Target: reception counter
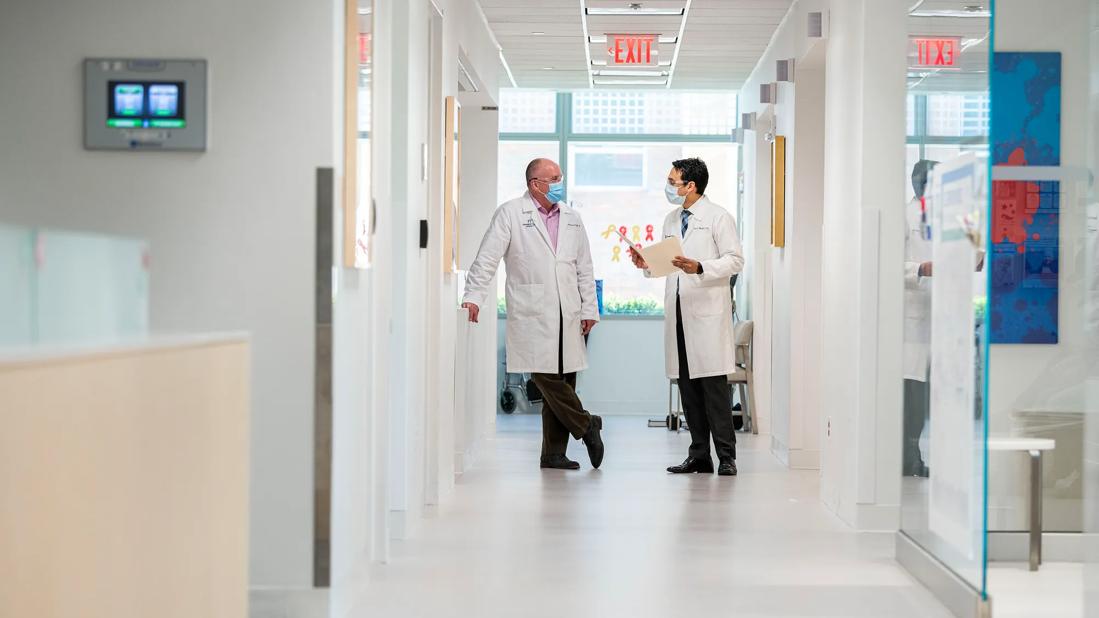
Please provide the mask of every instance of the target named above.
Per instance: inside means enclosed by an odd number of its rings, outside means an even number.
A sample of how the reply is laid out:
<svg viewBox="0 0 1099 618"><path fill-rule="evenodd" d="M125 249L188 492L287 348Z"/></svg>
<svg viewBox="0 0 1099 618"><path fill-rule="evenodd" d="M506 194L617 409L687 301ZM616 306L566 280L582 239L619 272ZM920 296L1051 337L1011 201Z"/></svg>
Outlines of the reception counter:
<svg viewBox="0 0 1099 618"><path fill-rule="evenodd" d="M105 346L0 348L0 616L47 618L247 617L248 605L249 400L250 350L246 334L152 338Z"/></svg>

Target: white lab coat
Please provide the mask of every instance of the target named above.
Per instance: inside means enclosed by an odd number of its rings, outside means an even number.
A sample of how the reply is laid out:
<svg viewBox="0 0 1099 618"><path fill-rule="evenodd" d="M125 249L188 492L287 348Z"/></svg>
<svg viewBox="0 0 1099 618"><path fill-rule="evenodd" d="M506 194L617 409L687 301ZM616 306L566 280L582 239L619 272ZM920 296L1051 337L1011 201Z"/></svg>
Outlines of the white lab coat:
<svg viewBox="0 0 1099 618"><path fill-rule="evenodd" d="M587 368L586 354L581 328L581 320L599 320L589 240L580 216L575 210L561 203L557 248L555 252L535 201L527 191L522 197L506 202L497 209L467 276L463 302L475 303L486 317L495 315L496 291L487 289L502 258L506 264L505 296L508 310L506 329L506 355L508 372L557 373L559 368L559 330L563 321L563 369L566 374Z"/></svg>
<svg viewBox="0 0 1099 618"><path fill-rule="evenodd" d="M904 288L905 311L904 317L903 364L904 378L923 382L927 382L930 356L931 282L929 278L919 276L918 272L921 264L932 260L933 252L931 240L925 239L922 234L919 198L915 198L906 206L905 215L906 226L904 268L905 283Z"/></svg>
<svg viewBox="0 0 1099 618"><path fill-rule="evenodd" d="M732 306L729 281L732 276L742 270L745 262L741 242L737 233L734 218L727 210L703 196L691 207L686 236L681 238L684 256L702 262L702 274L689 274L678 270L666 277L664 330L666 371L668 378L679 378L676 306L677 289L684 318L683 330L690 377L697 378L735 373L735 352L732 328ZM663 238L681 237L681 207L667 214L663 227Z"/></svg>

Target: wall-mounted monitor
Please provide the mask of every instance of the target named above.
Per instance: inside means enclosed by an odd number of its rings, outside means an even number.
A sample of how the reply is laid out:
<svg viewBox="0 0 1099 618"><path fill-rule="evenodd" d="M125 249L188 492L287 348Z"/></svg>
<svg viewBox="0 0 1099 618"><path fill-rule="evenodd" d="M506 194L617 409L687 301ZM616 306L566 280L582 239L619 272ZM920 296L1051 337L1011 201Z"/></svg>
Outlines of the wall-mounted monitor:
<svg viewBox="0 0 1099 618"><path fill-rule="evenodd" d="M86 149L204 151L206 147L206 86L207 66L204 60L86 59L84 65L85 88L84 113L84 143Z"/></svg>

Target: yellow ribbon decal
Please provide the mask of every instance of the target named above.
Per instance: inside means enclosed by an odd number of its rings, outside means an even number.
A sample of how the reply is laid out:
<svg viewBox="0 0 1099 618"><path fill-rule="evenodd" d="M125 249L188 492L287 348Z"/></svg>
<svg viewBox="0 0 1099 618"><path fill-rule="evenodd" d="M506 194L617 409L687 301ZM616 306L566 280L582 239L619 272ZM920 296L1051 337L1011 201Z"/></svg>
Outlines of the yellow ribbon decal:
<svg viewBox="0 0 1099 618"><path fill-rule="evenodd" d="M621 246L616 245L611 249L613 249L612 262L620 262Z"/></svg>
<svg viewBox="0 0 1099 618"><path fill-rule="evenodd" d="M610 224L607 229L601 234L604 239L608 239L611 233L613 233L615 229L615 225L614 224Z"/></svg>

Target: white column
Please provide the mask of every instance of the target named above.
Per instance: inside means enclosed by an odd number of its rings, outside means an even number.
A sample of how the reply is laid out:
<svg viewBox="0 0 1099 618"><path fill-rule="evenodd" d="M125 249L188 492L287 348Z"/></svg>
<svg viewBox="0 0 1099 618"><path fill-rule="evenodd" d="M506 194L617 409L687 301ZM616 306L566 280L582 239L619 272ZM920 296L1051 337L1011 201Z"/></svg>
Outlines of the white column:
<svg viewBox="0 0 1099 618"><path fill-rule="evenodd" d="M898 522L900 490L901 388L900 358L902 309L901 241L904 198L903 181L905 110L906 35L904 6L902 2L874 0L833 0L829 14L828 70L826 77L825 169L822 259L822 383L829 396L822 420L822 500L848 523L860 529L895 529Z"/></svg>

